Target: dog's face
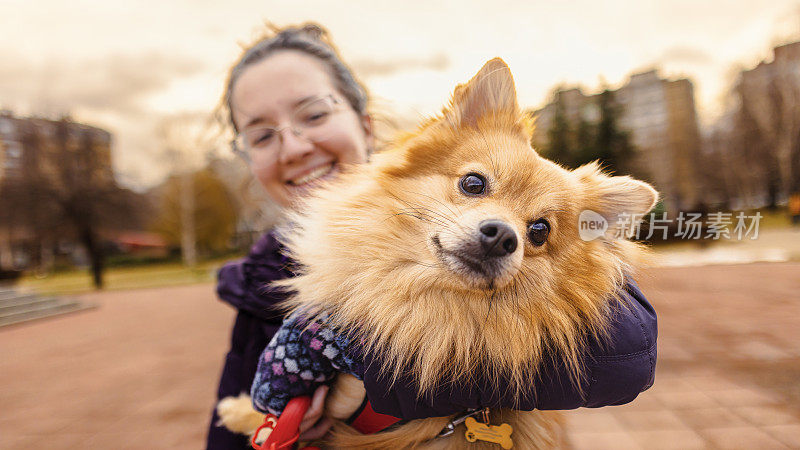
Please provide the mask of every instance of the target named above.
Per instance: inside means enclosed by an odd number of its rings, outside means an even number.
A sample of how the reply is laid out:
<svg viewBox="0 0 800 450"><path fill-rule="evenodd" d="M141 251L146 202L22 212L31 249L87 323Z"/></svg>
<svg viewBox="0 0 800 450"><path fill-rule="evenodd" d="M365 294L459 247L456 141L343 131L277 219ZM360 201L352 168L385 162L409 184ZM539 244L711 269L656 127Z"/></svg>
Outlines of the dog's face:
<svg viewBox="0 0 800 450"><path fill-rule="evenodd" d="M584 194L581 183L565 170L539 157L530 147L524 135L513 130L459 130L460 137L445 151L436 152L444 156L436 162L435 173L420 177L415 175L400 183L410 185L395 194L406 202L409 214L413 213L421 236L426 236L424 246L418 245L413 250L430 263L440 282L456 290L502 290L521 274L536 274L538 278L551 279L553 266L563 261L558 258L565 246L581 246L577 231L579 203ZM405 166L412 174L420 173L419 167ZM433 151L423 145L411 151Z"/></svg>

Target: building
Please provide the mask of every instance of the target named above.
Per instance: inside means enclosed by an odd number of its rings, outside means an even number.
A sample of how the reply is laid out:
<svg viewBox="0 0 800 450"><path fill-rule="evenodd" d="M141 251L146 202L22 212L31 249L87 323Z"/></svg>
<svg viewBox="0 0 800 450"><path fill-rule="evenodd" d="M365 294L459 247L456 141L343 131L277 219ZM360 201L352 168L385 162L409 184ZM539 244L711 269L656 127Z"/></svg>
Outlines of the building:
<svg viewBox="0 0 800 450"><path fill-rule="evenodd" d="M74 122L67 118L59 120L31 117L18 117L7 111L0 111L0 185L3 189L3 195L23 195L32 182L45 183L56 192L66 192L75 185L90 186L115 186L111 161L111 134L102 129ZM52 257L53 249L69 243L43 243L31 225L37 222L32 209L16 208L10 211L8 198L4 197L0 199L0 211L0 269L24 267L36 262L47 265L47 260Z"/></svg>
<svg viewBox="0 0 800 450"><path fill-rule="evenodd" d="M661 78L655 70L632 75L626 84L614 92L614 98L620 110L619 125L630 133L631 140L636 150L632 164L634 174L652 182L660 192L664 203L668 209L690 210L696 208L700 200L700 181L695 170L701 147L701 142L694 99L692 82L686 79L668 80ZM594 124L601 118L596 95L586 95L578 88L558 90L556 95L562 103L563 110L567 121L574 124L581 120ZM534 147L547 145L548 131L553 124L557 104L553 101L540 110L535 111L536 125L533 141Z"/></svg>
<svg viewBox="0 0 800 450"><path fill-rule="evenodd" d="M62 159L54 156L63 156L74 164L82 164L85 158L91 158L93 167L97 169L92 175L106 181L113 181L113 172L111 162L111 133L102 129L74 122L67 118L56 120L32 117L17 117L8 111L0 111L0 176L0 180L8 178L14 179L29 175L31 170L38 168L52 173L55 168L48 165L60 163Z"/></svg>
<svg viewBox="0 0 800 450"><path fill-rule="evenodd" d="M706 130L704 156L706 169L704 178L708 180L707 189L713 198L732 209L746 209L777 206L787 202L794 191L800 193L800 41L773 48L773 58L761 62L751 69L741 71L727 98L727 107L723 114Z"/></svg>
<svg viewBox="0 0 800 450"><path fill-rule="evenodd" d="M768 61L762 61L753 69L742 71L733 92L735 109L733 137L735 142L743 142L749 149L743 149L746 171L751 173L749 178L755 183L751 190L742 193L746 197L748 193L757 200L761 198L764 204L774 205L786 202L792 192L800 192L800 41L773 48L773 58Z"/></svg>

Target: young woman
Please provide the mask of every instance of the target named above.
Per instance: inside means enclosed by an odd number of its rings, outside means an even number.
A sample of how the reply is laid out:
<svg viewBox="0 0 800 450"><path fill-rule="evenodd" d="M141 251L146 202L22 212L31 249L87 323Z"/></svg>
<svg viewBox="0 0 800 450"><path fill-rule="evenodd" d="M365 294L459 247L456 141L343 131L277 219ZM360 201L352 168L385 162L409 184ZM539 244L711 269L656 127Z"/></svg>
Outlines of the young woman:
<svg viewBox="0 0 800 450"><path fill-rule="evenodd" d="M295 200L305 195L319 180L336 176L342 166L366 162L375 145L365 91L339 57L323 28L310 24L281 30L251 46L231 70L225 97L231 125L235 132L234 150L247 160L253 173L271 197L284 208L292 208ZM520 409L566 409L627 403L652 384L655 370L656 317L652 308L632 280L618 295L626 297L631 308L620 312L613 319L610 341L604 345L592 342L586 363L587 375L579 389L571 383L566 369L556 364L543 370L543 376L517 404ZM292 276L280 245L270 232L259 241L244 260L228 264L219 271L218 296L239 310L218 393L219 398L249 392L260 354L280 325L282 317L273 306L285 297L265 286L271 281ZM405 419L448 415L462 411L473 399L456 387L447 386L434 393L432 402L417 401L411 380L400 380L389 389L382 381L377 370L366 370L364 382L371 405L376 411ZM321 437L330 425L326 420L320 420L326 388L319 388L301 427L305 438ZM247 448L247 439L218 426L215 412L209 431L208 448ZM380 367L380 355L365 355L368 367Z"/></svg>

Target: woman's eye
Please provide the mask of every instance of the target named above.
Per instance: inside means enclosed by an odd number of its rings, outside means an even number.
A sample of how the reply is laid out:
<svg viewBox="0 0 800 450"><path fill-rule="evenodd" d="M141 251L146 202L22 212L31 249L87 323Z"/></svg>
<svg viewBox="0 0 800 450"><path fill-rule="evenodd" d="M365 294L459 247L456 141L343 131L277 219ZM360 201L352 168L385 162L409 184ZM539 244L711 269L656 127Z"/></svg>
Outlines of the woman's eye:
<svg viewBox="0 0 800 450"><path fill-rule="evenodd" d="M549 236L550 230L550 226L549 222L545 219L539 219L534 222L528 226L528 230L527 232L529 240L536 246L540 246L544 244Z"/></svg>
<svg viewBox="0 0 800 450"><path fill-rule="evenodd" d="M253 134L250 138L250 143L251 147L263 146L269 143L273 138L275 134L275 130L271 129L266 129Z"/></svg>
<svg viewBox="0 0 800 450"><path fill-rule="evenodd" d="M320 123L326 119L330 113L326 111L318 111L320 112L315 112L307 114L303 117L303 122L308 125L315 125Z"/></svg>
<svg viewBox="0 0 800 450"><path fill-rule="evenodd" d="M468 195L481 195L485 193L487 181L482 175L474 173L470 173L461 178L459 185L462 192Z"/></svg>

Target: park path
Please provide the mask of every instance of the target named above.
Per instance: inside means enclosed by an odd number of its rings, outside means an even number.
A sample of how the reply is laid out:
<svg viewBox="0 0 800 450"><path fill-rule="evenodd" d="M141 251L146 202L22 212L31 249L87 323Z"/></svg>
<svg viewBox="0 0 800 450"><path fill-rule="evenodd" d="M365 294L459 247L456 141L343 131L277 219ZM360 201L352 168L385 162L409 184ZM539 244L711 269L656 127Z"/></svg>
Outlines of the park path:
<svg viewBox="0 0 800 450"><path fill-rule="evenodd" d="M100 308L0 330L0 448L116 449L202 448L207 422L234 312L215 298L212 284L101 293L83 296ZM654 269L639 277L640 284L659 314L659 358L655 386L628 406L566 412L573 446L580 449L695 448L800 448L800 262Z"/></svg>
<svg viewBox="0 0 800 450"><path fill-rule="evenodd" d="M99 304L96 309L0 330L0 449L52 448L57 449L115 449L202 448L221 366L227 348L229 328L233 320L233 310L216 300L212 284L110 292L82 296L88 301Z"/></svg>
<svg viewBox="0 0 800 450"><path fill-rule="evenodd" d="M592 410L584 409L567 414L573 446L580 449L687 449L698 448L747 449L800 448L800 263L792 262L656 269L639 278L643 291L653 303L659 316L658 360L655 385L629 405Z"/></svg>

